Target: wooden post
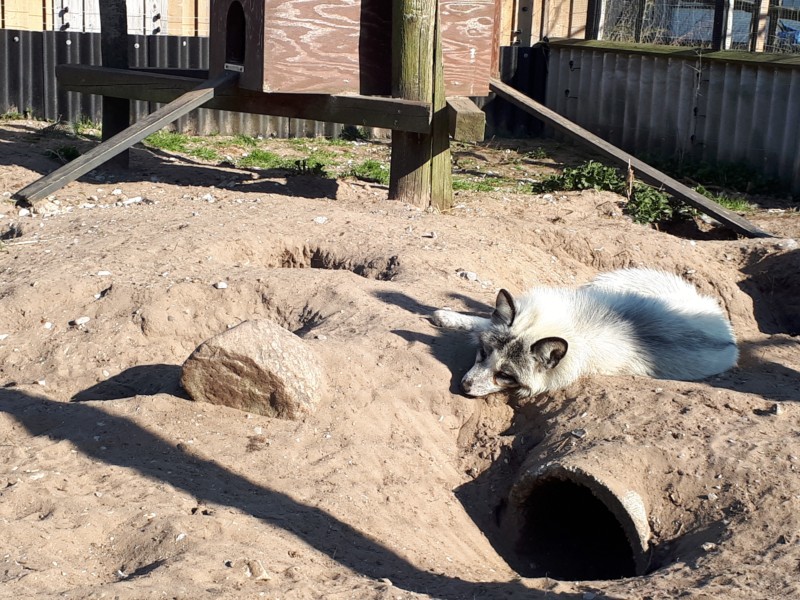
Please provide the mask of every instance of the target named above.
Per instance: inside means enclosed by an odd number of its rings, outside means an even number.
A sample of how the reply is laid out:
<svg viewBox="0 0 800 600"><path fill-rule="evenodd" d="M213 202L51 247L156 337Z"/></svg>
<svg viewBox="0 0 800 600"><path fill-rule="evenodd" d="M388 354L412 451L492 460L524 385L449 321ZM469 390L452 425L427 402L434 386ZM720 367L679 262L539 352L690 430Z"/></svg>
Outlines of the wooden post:
<svg viewBox="0 0 800 600"><path fill-rule="evenodd" d="M445 95L436 0L395 0L393 16L393 95L408 100L430 102L433 108L431 133L421 134L393 131L389 197L422 207L434 207L442 211L452 206L452 180L448 134L449 126Z"/></svg>
<svg viewBox="0 0 800 600"><path fill-rule="evenodd" d="M107 67L125 69L129 68L127 32L127 19L126 0L103 0L99 4L101 27L101 44L102 66ZM102 141L107 140L126 129L130 124L130 100L104 96L102 102ZM129 167L129 152L127 150L112 158L109 163L115 166L125 168Z"/></svg>

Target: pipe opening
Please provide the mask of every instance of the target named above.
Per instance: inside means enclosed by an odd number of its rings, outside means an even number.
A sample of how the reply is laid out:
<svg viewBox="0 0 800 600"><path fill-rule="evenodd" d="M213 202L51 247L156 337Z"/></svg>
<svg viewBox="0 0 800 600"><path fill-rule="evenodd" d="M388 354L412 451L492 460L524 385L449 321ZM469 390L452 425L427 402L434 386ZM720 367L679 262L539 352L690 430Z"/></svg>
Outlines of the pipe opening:
<svg viewBox="0 0 800 600"><path fill-rule="evenodd" d="M520 509L521 522L516 547L520 575L528 577L547 577L566 581L618 579L637 575L637 566L633 549L623 524L606 504L597 497L589 487L572 481L553 477L538 479Z"/></svg>
<svg viewBox="0 0 800 600"><path fill-rule="evenodd" d="M228 12L226 26L226 47L225 62L231 64L243 65L245 60L246 42L246 23L244 10L240 1L233 1L230 6Z"/></svg>

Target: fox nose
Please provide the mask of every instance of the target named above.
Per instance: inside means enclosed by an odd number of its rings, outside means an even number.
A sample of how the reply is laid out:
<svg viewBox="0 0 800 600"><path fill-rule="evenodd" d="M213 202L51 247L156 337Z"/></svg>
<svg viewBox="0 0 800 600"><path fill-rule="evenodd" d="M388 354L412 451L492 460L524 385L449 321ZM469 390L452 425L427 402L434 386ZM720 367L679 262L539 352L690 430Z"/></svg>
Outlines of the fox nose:
<svg viewBox="0 0 800 600"><path fill-rule="evenodd" d="M466 379L462 379L461 384L461 388L464 393L469 394L470 394L472 388L472 384L470 381Z"/></svg>

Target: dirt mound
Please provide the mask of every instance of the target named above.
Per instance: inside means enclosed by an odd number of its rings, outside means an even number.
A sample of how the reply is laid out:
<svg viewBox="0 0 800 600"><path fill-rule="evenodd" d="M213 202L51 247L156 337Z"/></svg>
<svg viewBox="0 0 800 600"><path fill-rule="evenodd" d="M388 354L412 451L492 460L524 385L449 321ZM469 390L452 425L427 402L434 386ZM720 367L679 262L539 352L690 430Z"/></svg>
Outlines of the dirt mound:
<svg viewBox="0 0 800 600"><path fill-rule="evenodd" d="M618 196L590 191L549 196L461 192L450 215L433 214L387 200L385 188L329 179L324 195L312 178L287 178L229 185L234 173L165 161L137 148L132 154L137 171L74 183L53 198L51 215L20 216L9 201L0 207L2 231L15 222L22 234L5 240L0 258L0 432L0 528L4 542L0 583L14 597L225 598L387 598L788 597L800 593L800 439L800 364L797 293L800 256L792 239L697 241L635 225L620 213ZM475 357L466 337L433 329L426 317L436 307L487 313L500 286L517 292L533 284L576 285L603 270L627 266L656 266L682 275L722 302L743 349L740 367L711 380L691 383L633 378L591 378L552 396L519 403L500 396L474 400L459 395L457 383ZM322 361L328 382L317 412L300 422L284 421L188 400L179 386L180 366L200 342L244 320L269 319L300 336ZM0 145L0 191L13 192L53 167L20 136ZM609 495L623 488L639 496L648 532L646 565L640 572L625 515ZM780 222L783 235L797 235L798 227L785 214Z"/></svg>

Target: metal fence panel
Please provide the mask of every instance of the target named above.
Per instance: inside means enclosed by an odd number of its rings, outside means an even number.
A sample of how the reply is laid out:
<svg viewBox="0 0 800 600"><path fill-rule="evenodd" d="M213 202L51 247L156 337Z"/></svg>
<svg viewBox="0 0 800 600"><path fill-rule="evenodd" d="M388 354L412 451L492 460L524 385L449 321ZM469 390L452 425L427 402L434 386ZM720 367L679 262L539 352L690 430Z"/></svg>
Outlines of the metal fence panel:
<svg viewBox="0 0 800 600"><path fill-rule="evenodd" d="M709 162L747 163L770 177L778 178L789 184L793 192L800 192L800 90L800 65L780 65L755 61L708 59L699 54L659 52L626 52L622 50L597 48L597 43L553 42L550 46L550 56L546 104L560 114L625 150L642 157L687 158Z"/></svg>

